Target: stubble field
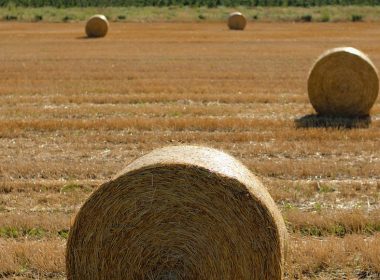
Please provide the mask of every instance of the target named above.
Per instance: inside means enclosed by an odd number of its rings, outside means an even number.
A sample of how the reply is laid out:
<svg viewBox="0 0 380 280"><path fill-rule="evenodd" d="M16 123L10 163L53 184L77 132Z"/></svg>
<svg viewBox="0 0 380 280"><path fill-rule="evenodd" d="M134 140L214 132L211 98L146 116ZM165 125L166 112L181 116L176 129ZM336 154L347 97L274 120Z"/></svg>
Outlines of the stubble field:
<svg viewBox="0 0 380 280"><path fill-rule="evenodd" d="M265 184L285 217L290 236L286 279L380 279L380 104L378 100L372 111L372 122L368 128L345 129L314 127L297 127L296 120L314 112L307 98L306 80L312 63L325 49L338 46L352 46L364 50L380 68L380 23L251 23L244 32L230 32L224 23L112 23L109 35L103 39L90 40L83 38L83 23L2 23L0 29L0 278L15 279L48 278L65 279L64 253L67 235L71 221L82 204L95 188L112 177L132 160L155 148L175 144L201 144L225 150L244 162Z"/></svg>

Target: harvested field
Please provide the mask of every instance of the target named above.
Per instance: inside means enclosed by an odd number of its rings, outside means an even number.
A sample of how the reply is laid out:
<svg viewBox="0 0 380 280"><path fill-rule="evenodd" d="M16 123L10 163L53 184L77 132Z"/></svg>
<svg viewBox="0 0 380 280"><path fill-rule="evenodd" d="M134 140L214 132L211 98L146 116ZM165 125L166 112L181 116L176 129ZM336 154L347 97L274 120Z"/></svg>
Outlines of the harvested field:
<svg viewBox="0 0 380 280"><path fill-rule="evenodd" d="M225 22L215 23L113 23L105 39L88 40L83 38L84 23L2 23L0 27L1 45L0 62L0 277L8 279L65 279L64 252L69 228L75 214L94 189L112 177L132 160L156 148L173 144L202 144L225 150L240 160L255 173L267 187L284 216L290 236L290 248L285 279L380 279L380 100L375 103L369 128L350 129L312 126L297 128L295 120L314 113L307 94L308 71L317 57L327 49L339 46L352 46L368 54L376 66L380 69L380 23L249 23L243 32L230 32Z"/></svg>

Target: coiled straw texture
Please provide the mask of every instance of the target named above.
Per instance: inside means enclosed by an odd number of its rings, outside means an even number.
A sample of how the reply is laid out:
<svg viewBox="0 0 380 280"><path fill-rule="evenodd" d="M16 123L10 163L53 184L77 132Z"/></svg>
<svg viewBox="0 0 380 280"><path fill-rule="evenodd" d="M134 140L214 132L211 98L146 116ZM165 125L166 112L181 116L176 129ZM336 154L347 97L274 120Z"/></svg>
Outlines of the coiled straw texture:
<svg viewBox="0 0 380 280"><path fill-rule="evenodd" d="M230 14L228 20L228 27L233 30L244 30L245 26L246 28L247 21L243 14L242 14L239 12L234 12Z"/></svg>
<svg viewBox="0 0 380 280"><path fill-rule="evenodd" d="M356 49L348 47L338 48L329 50L322 55L316 62L309 75L308 84L308 93L310 101L315 110L321 115L345 117L357 117L369 115L371 109L375 102L378 95L379 87L379 82L377 69L368 57L360 51Z"/></svg>
<svg viewBox="0 0 380 280"><path fill-rule="evenodd" d="M214 149L194 146L175 146L156 150L132 162L113 180L104 184L92 194L80 210L70 231L67 248L67 279L238 279L276 280L282 278L286 239L287 234L283 220L274 202L267 191L259 181L246 167L229 155Z"/></svg>
<svg viewBox="0 0 380 280"><path fill-rule="evenodd" d="M87 21L85 30L88 37L93 38L101 37L105 37L107 33L109 28L109 24L107 18L103 15L94 15Z"/></svg>

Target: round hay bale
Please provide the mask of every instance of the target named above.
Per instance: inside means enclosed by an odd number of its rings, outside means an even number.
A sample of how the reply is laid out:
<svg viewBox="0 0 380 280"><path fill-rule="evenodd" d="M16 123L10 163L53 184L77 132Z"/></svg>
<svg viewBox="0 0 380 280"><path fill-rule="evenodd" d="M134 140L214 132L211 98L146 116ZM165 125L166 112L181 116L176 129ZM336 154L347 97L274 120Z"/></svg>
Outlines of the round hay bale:
<svg viewBox="0 0 380 280"><path fill-rule="evenodd" d="M70 231L67 246L66 259L67 275L68 279L250 279L271 280L282 279L285 248L287 234L283 219L274 202L265 188L260 182L246 167L229 155L214 149L194 146L175 146L156 150L134 161L112 180L104 184L94 192L81 208Z"/></svg>
<svg viewBox="0 0 380 280"><path fill-rule="evenodd" d="M327 51L316 61L309 75L308 82L308 93L311 104L320 115L346 117L356 117L369 115L369 112L375 101L378 95L379 85L378 73L376 68L369 58L359 50L349 47L335 48Z"/></svg>
<svg viewBox="0 0 380 280"><path fill-rule="evenodd" d="M228 27L232 30L244 30L245 27L247 23L247 21L243 14L242 14L239 12L234 12L230 14L228 20Z"/></svg>
<svg viewBox="0 0 380 280"><path fill-rule="evenodd" d="M87 36L93 38L102 37L106 36L107 33L109 28L109 24L107 18L103 15L94 15L88 20L86 24L86 28L85 28Z"/></svg>

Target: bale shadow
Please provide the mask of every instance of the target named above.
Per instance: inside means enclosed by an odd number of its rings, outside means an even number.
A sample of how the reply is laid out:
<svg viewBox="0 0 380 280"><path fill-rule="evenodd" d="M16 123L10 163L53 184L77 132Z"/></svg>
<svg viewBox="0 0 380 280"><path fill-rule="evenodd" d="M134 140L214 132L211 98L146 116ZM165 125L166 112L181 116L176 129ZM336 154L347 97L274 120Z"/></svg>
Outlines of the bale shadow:
<svg viewBox="0 0 380 280"><path fill-rule="evenodd" d="M91 39L87 36L78 36L80 37L76 37L76 39L80 40L84 40Z"/></svg>
<svg viewBox="0 0 380 280"><path fill-rule="evenodd" d="M102 37L94 37L82 36L78 36L80 37L76 37L76 39L81 40L91 40L102 39Z"/></svg>
<svg viewBox="0 0 380 280"><path fill-rule="evenodd" d="M310 114L294 120L296 128L335 128L346 129L365 128L369 128L372 121L371 116L355 117L341 117L323 116L315 114Z"/></svg>

